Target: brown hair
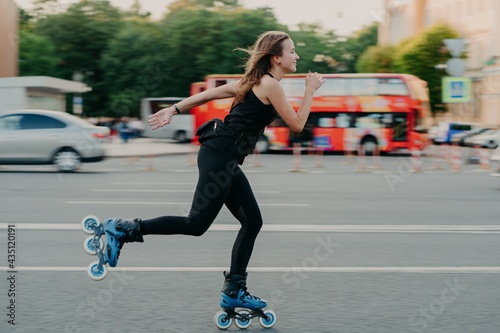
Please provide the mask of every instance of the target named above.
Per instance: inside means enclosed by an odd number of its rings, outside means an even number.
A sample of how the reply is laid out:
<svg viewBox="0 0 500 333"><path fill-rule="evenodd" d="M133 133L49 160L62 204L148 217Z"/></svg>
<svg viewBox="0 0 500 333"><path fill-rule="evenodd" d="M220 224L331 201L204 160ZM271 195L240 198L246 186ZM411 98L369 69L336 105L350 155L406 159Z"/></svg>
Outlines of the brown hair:
<svg viewBox="0 0 500 333"><path fill-rule="evenodd" d="M271 68L271 56L281 56L283 51L282 42L291 37L287 34L280 31L268 31L260 35L255 43L252 47L245 49L240 48L236 49L246 52L249 56L245 66L245 73L240 82L237 93L234 100L233 105L240 103L248 92L254 85L259 83L261 79Z"/></svg>

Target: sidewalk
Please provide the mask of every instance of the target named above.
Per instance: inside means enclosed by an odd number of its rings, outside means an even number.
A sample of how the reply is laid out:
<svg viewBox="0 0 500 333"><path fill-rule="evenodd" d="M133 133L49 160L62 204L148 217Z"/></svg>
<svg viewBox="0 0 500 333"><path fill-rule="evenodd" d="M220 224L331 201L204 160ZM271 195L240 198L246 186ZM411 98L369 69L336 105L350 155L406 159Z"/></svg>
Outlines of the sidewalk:
<svg viewBox="0 0 500 333"><path fill-rule="evenodd" d="M111 141L104 144L107 157L111 158L118 157L130 157L159 156L177 154L187 154L195 152L198 150L198 146L190 144L184 144L176 143L172 140L168 140L145 138L138 138L130 140L126 143L122 142L119 138L113 138Z"/></svg>

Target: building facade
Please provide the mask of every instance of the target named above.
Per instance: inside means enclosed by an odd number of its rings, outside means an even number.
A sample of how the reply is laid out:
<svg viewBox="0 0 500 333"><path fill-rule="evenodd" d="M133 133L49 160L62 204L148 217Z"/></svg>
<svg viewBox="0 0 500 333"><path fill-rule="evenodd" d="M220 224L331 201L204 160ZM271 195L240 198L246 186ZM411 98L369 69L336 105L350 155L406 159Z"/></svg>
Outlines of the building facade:
<svg viewBox="0 0 500 333"><path fill-rule="evenodd" d="M1 0L0 5L0 77L10 77L18 75L18 10L13 0Z"/></svg>
<svg viewBox="0 0 500 333"><path fill-rule="evenodd" d="M453 105L447 117L457 118L479 122L484 124L500 126L500 0L385 0L385 14L379 28L379 45L389 44L396 45L402 40L417 34L427 27L440 23L448 24L459 33L460 37L466 40L465 52L467 53L465 77L470 77L473 81L473 102Z"/></svg>

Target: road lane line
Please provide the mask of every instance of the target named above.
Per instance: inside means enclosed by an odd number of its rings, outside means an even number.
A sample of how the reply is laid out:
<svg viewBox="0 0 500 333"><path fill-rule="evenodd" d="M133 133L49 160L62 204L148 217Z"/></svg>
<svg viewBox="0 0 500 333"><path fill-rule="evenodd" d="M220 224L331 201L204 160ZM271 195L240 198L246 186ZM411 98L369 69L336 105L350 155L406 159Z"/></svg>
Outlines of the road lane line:
<svg viewBox="0 0 500 333"><path fill-rule="evenodd" d="M196 183L194 182L113 182L113 184L128 185L196 185ZM252 187L259 186L275 186L275 184L269 183L252 183Z"/></svg>
<svg viewBox="0 0 500 333"><path fill-rule="evenodd" d="M472 267L467 266L463 267L249 267L248 271L252 272L269 273L303 272L306 273L405 273L436 274L452 273L461 274L500 273L500 267L487 266L479 267ZM180 272L184 273L193 272L218 272L227 270L227 267L121 267L117 268L107 268L111 271L144 272ZM86 271L88 267L42 266L17 266L16 271L61 272L79 272ZM10 271L9 267L0 267L0 271Z"/></svg>
<svg viewBox="0 0 500 333"><path fill-rule="evenodd" d="M268 232L324 232L347 233L475 233L496 234L500 234L500 225L409 225L404 225L400 226L390 225L314 225L264 224L261 231ZM30 230L81 230L80 222L72 223L19 223L15 224L17 229ZM240 229L240 225L236 224L213 224L208 231L236 231ZM0 229L7 229L9 224L5 223L0 223Z"/></svg>
<svg viewBox="0 0 500 333"><path fill-rule="evenodd" d="M131 201L133 202L127 201L66 201L63 203L68 204L91 205L191 205L191 202L139 202ZM276 203L259 203L259 206L287 207L310 207L310 204L292 203L288 204Z"/></svg>
<svg viewBox="0 0 500 333"><path fill-rule="evenodd" d="M144 190L142 189L92 189L88 191L95 192L101 192L105 193L109 192L113 192L117 193L122 192L128 192L135 193L133 192L142 193L180 193L178 192L187 193L194 193L194 190L177 190L149 189ZM255 190L254 193L278 194L283 193L280 191L263 191Z"/></svg>

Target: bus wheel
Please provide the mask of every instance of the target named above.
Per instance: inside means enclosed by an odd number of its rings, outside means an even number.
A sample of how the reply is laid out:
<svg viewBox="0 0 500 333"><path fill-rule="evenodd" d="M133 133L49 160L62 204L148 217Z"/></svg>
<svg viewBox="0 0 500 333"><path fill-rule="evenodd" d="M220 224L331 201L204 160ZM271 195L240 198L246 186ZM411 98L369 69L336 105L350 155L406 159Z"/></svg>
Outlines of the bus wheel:
<svg viewBox="0 0 500 333"><path fill-rule="evenodd" d="M375 138L372 138L368 137L370 138L366 138L361 142L361 146L362 146L365 153L365 155L373 155L377 148L377 142Z"/></svg>
<svg viewBox="0 0 500 333"><path fill-rule="evenodd" d="M255 149L257 152L262 153L267 153L269 152L270 146L268 139L264 136L262 136L264 135L260 136L256 144Z"/></svg>

